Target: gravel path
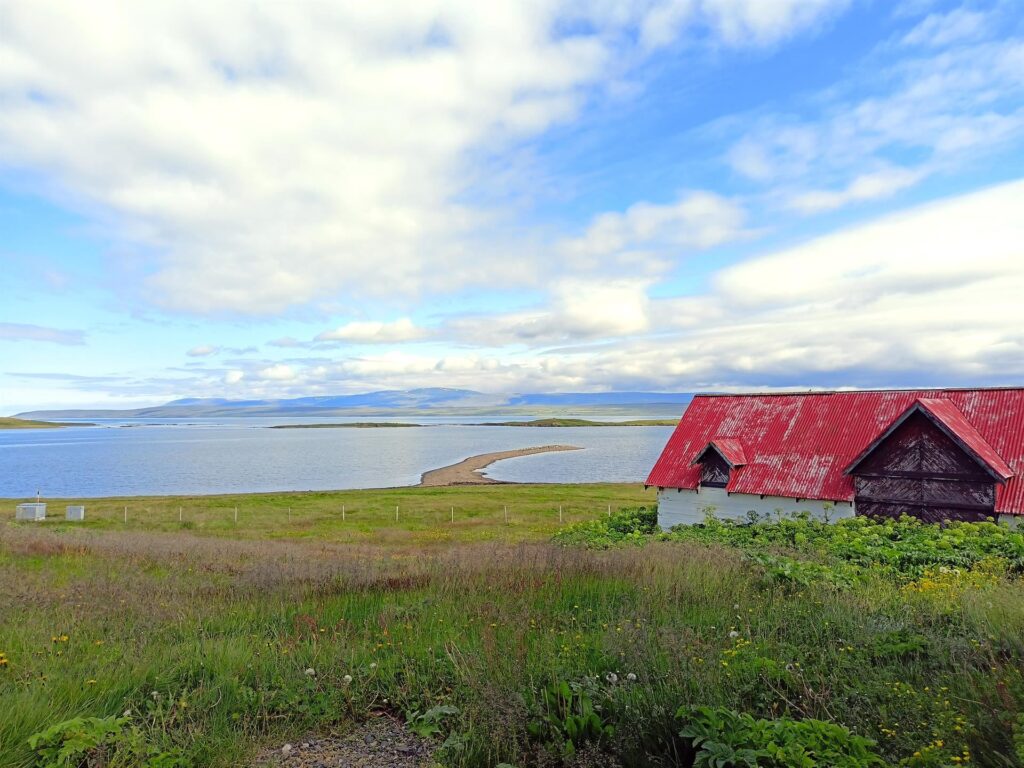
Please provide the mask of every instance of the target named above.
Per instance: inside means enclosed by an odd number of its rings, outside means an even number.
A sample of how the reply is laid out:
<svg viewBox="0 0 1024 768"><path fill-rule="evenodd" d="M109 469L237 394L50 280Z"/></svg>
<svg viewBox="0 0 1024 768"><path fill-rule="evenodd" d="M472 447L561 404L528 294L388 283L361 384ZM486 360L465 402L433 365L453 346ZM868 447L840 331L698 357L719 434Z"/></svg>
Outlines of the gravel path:
<svg viewBox="0 0 1024 768"><path fill-rule="evenodd" d="M483 475L478 471L500 460L554 451L580 450L580 447L564 445L549 445L490 453L473 456L453 465L424 472L419 486L438 486L494 484L499 482Z"/></svg>
<svg viewBox="0 0 1024 768"><path fill-rule="evenodd" d="M352 732L339 737L311 736L269 752L262 753L254 764L254 768L427 768L436 764L432 761L433 744L409 732L401 722L389 716L378 716L356 727Z"/></svg>

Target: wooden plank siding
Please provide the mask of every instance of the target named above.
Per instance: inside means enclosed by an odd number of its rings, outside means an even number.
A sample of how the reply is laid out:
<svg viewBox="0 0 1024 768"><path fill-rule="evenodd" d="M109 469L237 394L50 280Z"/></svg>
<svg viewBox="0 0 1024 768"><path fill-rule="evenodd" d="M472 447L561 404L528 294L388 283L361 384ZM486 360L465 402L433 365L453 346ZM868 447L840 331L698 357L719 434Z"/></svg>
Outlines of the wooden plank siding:
<svg viewBox="0 0 1024 768"><path fill-rule="evenodd" d="M883 441L854 470L855 504L858 514L886 517L897 517L906 514L931 522L950 520L978 521L995 516L996 484L991 474L925 415L919 412L912 415Z"/></svg>
<svg viewBox="0 0 1024 768"><path fill-rule="evenodd" d="M702 486L725 488L728 482L731 468L725 458L713 447L709 447L700 457L702 468L700 482Z"/></svg>

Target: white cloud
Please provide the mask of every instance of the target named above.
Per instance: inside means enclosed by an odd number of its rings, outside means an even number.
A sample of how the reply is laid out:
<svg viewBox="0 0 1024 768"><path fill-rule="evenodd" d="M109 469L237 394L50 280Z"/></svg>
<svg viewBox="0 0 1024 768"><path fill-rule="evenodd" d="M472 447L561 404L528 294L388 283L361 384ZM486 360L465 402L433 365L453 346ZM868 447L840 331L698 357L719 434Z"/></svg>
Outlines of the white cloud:
<svg viewBox="0 0 1024 768"><path fill-rule="evenodd" d="M646 293L651 281L644 279L591 281L575 279L566 279L551 285L548 301L542 306L518 312L468 316L451 321L443 329L458 341L486 347L513 345L543 346L568 342L626 337L644 333L650 328L650 301Z"/></svg>
<svg viewBox="0 0 1024 768"><path fill-rule="evenodd" d="M214 355L220 351L220 347L211 345L201 345L189 349L186 354L191 357L206 357Z"/></svg>
<svg viewBox="0 0 1024 768"><path fill-rule="evenodd" d="M628 253L636 248L653 246L673 249L706 249L742 236L745 213L737 203L712 193L702 191L683 194L675 202L663 205L641 202L631 205L624 213L610 212L596 216L582 237L568 240L561 244L561 250L581 264L597 262L610 255Z"/></svg>
<svg viewBox="0 0 1024 768"><path fill-rule="evenodd" d="M712 25L726 42L734 45L747 43L768 44L787 38L795 32L817 24L849 6L848 0L770 0L702 0L701 4Z"/></svg>
<svg viewBox="0 0 1024 768"><path fill-rule="evenodd" d="M797 247L747 260L719 272L706 295L648 299L646 284L612 286L603 298L578 286L555 289L551 305L537 312L477 318L448 330L482 346L479 350L446 356L397 352L310 366L296 374L307 386L365 388L446 385L498 391L544 391L578 389L653 389L683 391L696 388L746 388L803 385L842 386L1009 383L1024 377L1024 221L1024 180L927 205L818 238ZM569 346L547 353L498 351L501 344L532 341L567 339ZM470 340L466 328L483 328ZM580 298L574 308L563 306L575 296Z"/></svg>
<svg viewBox="0 0 1024 768"><path fill-rule="evenodd" d="M224 382L229 385L235 385L241 382L245 376L243 371L237 370L229 370L224 376Z"/></svg>
<svg viewBox="0 0 1024 768"><path fill-rule="evenodd" d="M888 198L902 190L917 184L928 172L923 169L911 169L895 167L887 167L855 177L845 188L836 191L818 190L798 193L787 202L788 206L802 213L815 213L833 210L853 203Z"/></svg>
<svg viewBox="0 0 1024 768"><path fill-rule="evenodd" d="M682 27L688 24L709 31L713 40L729 46L762 46L774 44L804 30L814 27L845 9L849 4L849 0L666 0L653 3L641 21L641 41L646 48L654 48L666 45L674 40Z"/></svg>
<svg viewBox="0 0 1024 768"><path fill-rule="evenodd" d="M482 152L492 154L576 115L592 91L618 80L644 57L639 29L662 45L672 40L679 22L693 23L713 42L760 45L810 27L846 2L702 0L693 19L649 0L583 5L563 0L473 2L410 0L389 3L245 4L192 1L70 4L47 0L17 0L4 6L0 58L0 164L42 176L62 201L72 200L103 220L105 231L119 236L132 261L128 274L144 273L149 299L164 307L192 312L273 314L297 305L348 298L415 296L490 281L511 285L539 280L538 261L485 255L469 245L495 212L468 205L466 159Z"/></svg>
<svg viewBox="0 0 1024 768"><path fill-rule="evenodd" d="M292 366L287 364L279 363L262 368L256 372L256 378L269 381L286 382L296 379L296 373Z"/></svg>
<svg viewBox="0 0 1024 768"><path fill-rule="evenodd" d="M418 340L427 336L427 331L415 325L410 318L401 318L391 322L367 321L353 321L333 330L325 331L317 335L315 340L319 342L333 341L364 344L398 343Z"/></svg>
<svg viewBox="0 0 1024 768"><path fill-rule="evenodd" d="M785 206L808 212L830 210L852 203L889 196L935 173L953 173L978 157L998 151L1024 135L1024 41L1011 37L996 41L982 39L998 11L972 22L978 35L941 34L938 15L916 28L915 37L930 32L938 50L898 49L894 60L892 46L875 51L876 63L804 104L805 117L776 113L753 118L726 153L726 160L740 176L773 188L774 197ZM944 24L968 24L956 13L941 17Z"/></svg>
<svg viewBox="0 0 1024 768"><path fill-rule="evenodd" d="M941 47L953 43L978 38L988 30L991 19L988 14L963 8L958 8L946 13L936 13L930 14L903 37L902 43L906 45Z"/></svg>
<svg viewBox="0 0 1024 768"><path fill-rule="evenodd" d="M65 330L31 324L15 323L0 323L0 342L7 341L11 342L22 341L51 343L68 346L85 344L85 333L80 330Z"/></svg>

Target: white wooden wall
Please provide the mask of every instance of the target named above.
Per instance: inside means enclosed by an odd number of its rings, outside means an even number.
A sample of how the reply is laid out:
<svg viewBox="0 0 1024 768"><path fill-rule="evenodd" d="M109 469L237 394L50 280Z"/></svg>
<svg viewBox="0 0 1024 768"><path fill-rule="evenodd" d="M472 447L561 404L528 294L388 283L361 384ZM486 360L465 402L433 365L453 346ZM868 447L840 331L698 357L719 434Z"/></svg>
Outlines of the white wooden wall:
<svg viewBox="0 0 1024 768"><path fill-rule="evenodd" d="M742 494L727 494L724 488L703 487L695 490L665 488L658 493L658 523L664 530L679 524L694 524L703 522L709 508L713 508L713 515L720 519L748 520L748 511L755 511L760 517L775 516L779 509L783 515L806 512L815 518L833 520L854 516L854 506L852 502L826 502L814 500L802 500L798 502L793 498Z"/></svg>

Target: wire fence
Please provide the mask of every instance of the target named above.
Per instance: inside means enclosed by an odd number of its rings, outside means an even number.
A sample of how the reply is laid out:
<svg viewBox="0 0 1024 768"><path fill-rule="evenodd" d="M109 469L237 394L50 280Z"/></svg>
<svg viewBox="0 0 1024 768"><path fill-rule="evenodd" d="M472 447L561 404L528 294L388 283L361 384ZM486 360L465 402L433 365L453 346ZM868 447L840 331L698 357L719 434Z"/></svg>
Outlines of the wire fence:
<svg viewBox="0 0 1024 768"><path fill-rule="evenodd" d="M562 525L611 516L627 505L615 503L596 504L576 501L547 505L428 504L416 503L405 506L384 501L370 503L321 505L308 503L289 506L274 504L235 504L219 505L159 504L102 502L93 504L80 501L70 504L47 502L46 518L21 523L62 522L79 525L102 523L106 527L117 525L136 528L147 528L231 526L268 528L303 527L324 523L334 526L350 524L359 527L411 527L452 526L469 523L532 524Z"/></svg>

